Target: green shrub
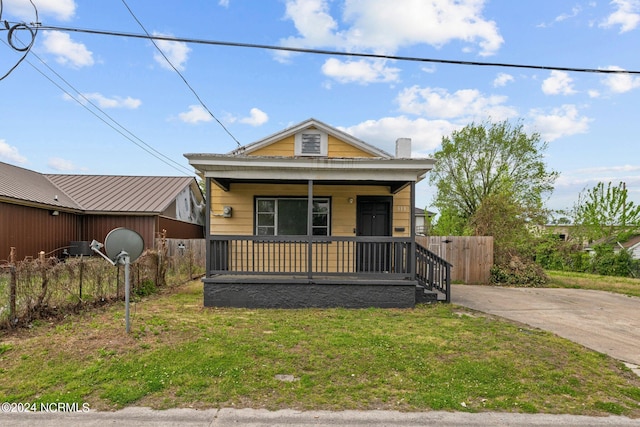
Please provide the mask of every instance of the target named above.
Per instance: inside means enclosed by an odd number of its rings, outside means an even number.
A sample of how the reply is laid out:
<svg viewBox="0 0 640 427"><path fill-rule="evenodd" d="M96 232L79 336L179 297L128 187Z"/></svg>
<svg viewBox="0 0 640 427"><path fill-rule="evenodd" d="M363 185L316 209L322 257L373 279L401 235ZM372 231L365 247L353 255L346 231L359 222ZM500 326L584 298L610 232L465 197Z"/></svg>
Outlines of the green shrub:
<svg viewBox="0 0 640 427"><path fill-rule="evenodd" d="M149 279L142 281L138 286L135 287L134 292L135 295L141 297L151 295L157 292L157 288L155 282Z"/></svg>
<svg viewBox="0 0 640 427"><path fill-rule="evenodd" d="M548 283L548 278L541 266L532 261L523 260L516 256L513 256L507 265L495 265L491 267L490 272L491 277L490 279L492 284L499 285L526 287L542 287Z"/></svg>
<svg viewBox="0 0 640 427"><path fill-rule="evenodd" d="M624 249L614 252L613 247L609 245L598 245L593 247L594 253L591 257L589 265L589 272L595 274L610 276L632 277L636 274L640 266L640 261L633 259L631 254L628 250Z"/></svg>

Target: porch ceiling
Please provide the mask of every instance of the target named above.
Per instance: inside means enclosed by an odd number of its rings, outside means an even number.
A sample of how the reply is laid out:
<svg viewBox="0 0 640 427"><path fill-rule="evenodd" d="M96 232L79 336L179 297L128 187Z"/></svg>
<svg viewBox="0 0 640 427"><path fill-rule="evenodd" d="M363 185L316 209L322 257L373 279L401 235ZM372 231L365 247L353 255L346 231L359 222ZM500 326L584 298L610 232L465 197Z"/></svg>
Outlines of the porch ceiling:
<svg viewBox="0 0 640 427"><path fill-rule="evenodd" d="M349 185L366 186L370 185L381 186L388 186L391 193L395 193L401 190L411 183L411 181L392 181L370 180L348 181L343 180L339 181L335 180L314 180L315 184L320 185ZM284 180L264 179L242 179L220 178L212 178L212 181L219 187L225 191L229 191L233 183L256 184L282 184L286 180L286 184L301 185L307 185L308 180L292 180L288 179Z"/></svg>
<svg viewBox="0 0 640 427"><path fill-rule="evenodd" d="M208 178L212 178L221 183L242 180L246 182L285 181L309 181L309 180L349 184L358 183L368 183L380 185L405 185L410 182L417 182L423 179L425 174L434 167L434 159L378 158L335 158L236 156L209 154L185 154L191 165Z"/></svg>

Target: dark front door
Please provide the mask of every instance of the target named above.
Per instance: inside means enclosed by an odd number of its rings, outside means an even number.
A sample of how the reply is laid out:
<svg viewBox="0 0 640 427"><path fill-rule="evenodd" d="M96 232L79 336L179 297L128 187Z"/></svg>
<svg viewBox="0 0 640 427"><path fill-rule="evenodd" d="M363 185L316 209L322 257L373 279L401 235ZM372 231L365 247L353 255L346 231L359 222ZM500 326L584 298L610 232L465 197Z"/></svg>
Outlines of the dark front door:
<svg viewBox="0 0 640 427"><path fill-rule="evenodd" d="M357 236L391 236L391 215L392 197L359 197L357 204ZM357 243L357 254L356 259L358 271L377 272L386 272L390 271L391 257L391 246L389 242L380 242L375 239L367 239L367 241Z"/></svg>

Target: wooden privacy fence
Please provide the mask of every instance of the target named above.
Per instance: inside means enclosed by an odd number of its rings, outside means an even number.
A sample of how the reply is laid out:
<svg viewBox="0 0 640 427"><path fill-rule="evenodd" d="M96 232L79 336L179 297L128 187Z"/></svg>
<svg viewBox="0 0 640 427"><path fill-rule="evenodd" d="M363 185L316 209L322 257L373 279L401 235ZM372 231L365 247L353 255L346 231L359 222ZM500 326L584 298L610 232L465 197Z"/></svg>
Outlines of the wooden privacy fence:
<svg viewBox="0 0 640 427"><path fill-rule="evenodd" d="M452 264L451 273L451 281L454 282L470 284L480 284L489 283L490 277L490 269L493 264L493 236L416 236L416 241L423 246L446 260Z"/></svg>
<svg viewBox="0 0 640 427"><path fill-rule="evenodd" d="M180 258L190 256L194 265L204 266L206 258L206 248L205 239L184 239L166 238L165 243L168 257L173 257ZM160 247L160 239L156 239L156 248Z"/></svg>

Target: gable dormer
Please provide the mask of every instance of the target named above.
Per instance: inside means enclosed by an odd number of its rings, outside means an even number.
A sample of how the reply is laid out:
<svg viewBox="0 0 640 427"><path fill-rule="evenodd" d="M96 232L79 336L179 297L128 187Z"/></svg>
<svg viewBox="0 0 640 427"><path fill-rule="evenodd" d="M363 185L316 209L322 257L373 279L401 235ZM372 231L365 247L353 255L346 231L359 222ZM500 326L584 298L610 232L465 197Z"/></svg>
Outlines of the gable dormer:
<svg viewBox="0 0 640 427"><path fill-rule="evenodd" d="M389 154L363 141L315 119L310 119L263 139L239 148L228 154L235 155L240 155L278 157L344 158L392 158Z"/></svg>

